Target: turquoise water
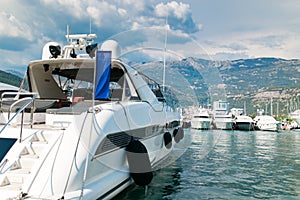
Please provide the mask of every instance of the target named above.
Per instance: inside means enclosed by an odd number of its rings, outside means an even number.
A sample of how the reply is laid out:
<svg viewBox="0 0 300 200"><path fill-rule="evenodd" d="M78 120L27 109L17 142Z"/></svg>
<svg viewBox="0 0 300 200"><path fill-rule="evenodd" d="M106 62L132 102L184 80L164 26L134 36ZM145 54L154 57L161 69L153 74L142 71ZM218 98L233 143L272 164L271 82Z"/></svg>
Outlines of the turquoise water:
<svg viewBox="0 0 300 200"><path fill-rule="evenodd" d="M186 129L187 148L182 156L170 165L156 171L153 179L146 192L144 188L134 185L131 186L114 199L221 199L300 199L300 130L278 132L246 131L219 131L215 130L203 131Z"/></svg>

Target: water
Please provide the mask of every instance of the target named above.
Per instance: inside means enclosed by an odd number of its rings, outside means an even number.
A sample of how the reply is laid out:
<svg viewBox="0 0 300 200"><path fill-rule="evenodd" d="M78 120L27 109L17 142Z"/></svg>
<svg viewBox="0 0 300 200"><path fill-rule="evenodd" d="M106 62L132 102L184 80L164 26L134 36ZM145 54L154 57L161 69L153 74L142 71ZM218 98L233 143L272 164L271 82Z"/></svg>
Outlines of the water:
<svg viewBox="0 0 300 200"><path fill-rule="evenodd" d="M115 199L206 199L300 199L300 130L278 132L246 131L219 131L215 130L203 131L186 129L185 133L190 143L184 154L174 162L162 169L158 170L154 173L154 177L145 194L145 189L134 184L118 195Z"/></svg>

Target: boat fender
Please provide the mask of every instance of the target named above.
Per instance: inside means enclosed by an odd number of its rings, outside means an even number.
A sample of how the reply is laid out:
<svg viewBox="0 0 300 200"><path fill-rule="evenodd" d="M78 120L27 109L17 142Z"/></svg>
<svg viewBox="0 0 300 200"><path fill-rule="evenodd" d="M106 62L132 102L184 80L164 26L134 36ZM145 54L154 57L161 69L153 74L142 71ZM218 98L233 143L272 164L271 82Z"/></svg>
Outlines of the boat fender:
<svg viewBox="0 0 300 200"><path fill-rule="evenodd" d="M153 176L152 169L148 153L146 147L138 140L133 140L127 145L126 150L126 154L129 166L130 174L136 184L140 186L145 186L149 184L152 180Z"/></svg>
<svg viewBox="0 0 300 200"><path fill-rule="evenodd" d="M182 129L181 127L177 129L174 129L173 134L174 139L176 143L179 143L180 140L183 139L184 135L183 127Z"/></svg>
<svg viewBox="0 0 300 200"><path fill-rule="evenodd" d="M178 133L180 137L180 139L181 141L184 137L184 131L182 127L180 127L178 131L180 133Z"/></svg>
<svg viewBox="0 0 300 200"><path fill-rule="evenodd" d="M178 131L178 129L174 129L173 134L174 140L177 144L179 142Z"/></svg>
<svg viewBox="0 0 300 200"><path fill-rule="evenodd" d="M164 136L164 143L166 148L169 149L172 147L172 136L170 132L165 132L163 138Z"/></svg>

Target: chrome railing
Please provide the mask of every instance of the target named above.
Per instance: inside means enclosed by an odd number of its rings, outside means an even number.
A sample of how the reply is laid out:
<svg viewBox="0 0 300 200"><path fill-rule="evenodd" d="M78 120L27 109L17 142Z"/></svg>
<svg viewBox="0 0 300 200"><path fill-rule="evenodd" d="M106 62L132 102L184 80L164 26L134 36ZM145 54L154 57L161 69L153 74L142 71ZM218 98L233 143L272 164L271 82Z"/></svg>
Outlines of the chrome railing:
<svg viewBox="0 0 300 200"><path fill-rule="evenodd" d="M1 95L1 100L0 109L3 105L3 102L5 94L6 95L16 95L16 97L10 99L15 99L16 101L10 105L8 112L8 120L5 125L1 128L0 133L1 134L5 129L14 119L14 118L22 112L21 119L20 133L19 142L23 141L22 140L22 135L24 119L24 112L26 108L30 105L31 105L31 112L30 123L32 128L33 121L34 103L35 98L36 100L37 94L38 93L20 93L6 92ZM18 109L17 109L15 114L11 117L10 118L10 114L15 106L22 103L22 102L26 102ZM16 99L20 97L17 95L32 95L32 97L27 97L16 100Z"/></svg>
<svg viewBox="0 0 300 200"><path fill-rule="evenodd" d="M0 167L0 171L2 171L7 163L8 163L8 159L5 159L5 161L4 159L2 163L1 161Z"/></svg>

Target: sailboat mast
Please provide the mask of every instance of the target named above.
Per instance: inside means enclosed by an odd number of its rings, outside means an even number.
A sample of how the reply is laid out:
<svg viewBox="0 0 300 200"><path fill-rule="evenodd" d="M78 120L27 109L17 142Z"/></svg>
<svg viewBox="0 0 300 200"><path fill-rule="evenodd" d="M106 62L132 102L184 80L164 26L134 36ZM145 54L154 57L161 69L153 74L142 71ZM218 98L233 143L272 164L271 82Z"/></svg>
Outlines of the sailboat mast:
<svg viewBox="0 0 300 200"><path fill-rule="evenodd" d="M270 105L270 115L273 116L273 98L271 96Z"/></svg>

